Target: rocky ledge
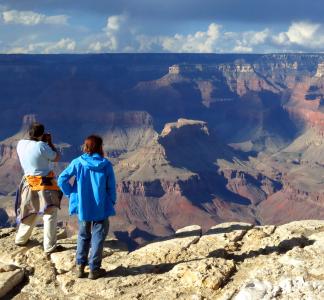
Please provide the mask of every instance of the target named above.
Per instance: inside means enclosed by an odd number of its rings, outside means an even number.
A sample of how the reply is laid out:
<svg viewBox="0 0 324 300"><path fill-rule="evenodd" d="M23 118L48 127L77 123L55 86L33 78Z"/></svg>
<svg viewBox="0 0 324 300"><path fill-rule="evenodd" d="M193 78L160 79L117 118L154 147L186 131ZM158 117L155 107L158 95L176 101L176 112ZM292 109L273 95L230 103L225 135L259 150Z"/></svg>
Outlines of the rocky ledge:
<svg viewBox="0 0 324 300"><path fill-rule="evenodd" d="M324 221L311 221L294 222L279 226L255 226L245 223L227 223L216 225L203 234L199 226L190 226L177 231L175 235L152 242L134 251L129 253L122 243L114 239L107 239L105 243L103 265L107 272L105 277L94 281L87 279L76 279L74 275L75 268L74 261L76 242L75 238L65 238L63 232L59 232L60 252L53 253L49 258L44 255L41 244L42 228L37 228L33 238L26 247L16 247L13 242L15 229L0 229L0 297L20 299L199 299L324 299Z"/></svg>

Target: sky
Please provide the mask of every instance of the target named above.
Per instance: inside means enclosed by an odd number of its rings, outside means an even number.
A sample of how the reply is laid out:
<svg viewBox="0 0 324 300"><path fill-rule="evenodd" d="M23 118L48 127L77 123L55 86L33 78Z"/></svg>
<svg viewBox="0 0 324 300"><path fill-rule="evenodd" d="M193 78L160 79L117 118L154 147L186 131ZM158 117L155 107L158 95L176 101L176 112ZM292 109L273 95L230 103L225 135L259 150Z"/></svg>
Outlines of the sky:
<svg viewBox="0 0 324 300"><path fill-rule="evenodd" d="M258 53L291 52L324 52L324 0L0 0L0 53L39 53L43 54L58 53L199 53Z"/></svg>

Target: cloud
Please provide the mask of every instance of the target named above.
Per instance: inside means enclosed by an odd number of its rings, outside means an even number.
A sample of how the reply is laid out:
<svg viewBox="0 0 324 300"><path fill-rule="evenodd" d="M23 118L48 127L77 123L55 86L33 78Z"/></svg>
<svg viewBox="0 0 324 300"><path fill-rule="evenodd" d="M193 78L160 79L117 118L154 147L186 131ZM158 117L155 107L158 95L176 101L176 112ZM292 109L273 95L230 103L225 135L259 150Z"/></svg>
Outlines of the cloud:
<svg viewBox="0 0 324 300"><path fill-rule="evenodd" d="M286 30L276 31L270 26L257 31L253 30L244 30L228 31L224 24L212 22L198 29L183 35L179 29L178 33L168 34L154 34L150 33L127 14L123 13L118 15L111 15L107 17L104 27L99 31L91 31L79 33L78 45L75 41L77 37L67 31L72 30L72 26L66 26L61 33L56 27L50 27L46 30L52 30L53 34L50 38L55 41L43 41L49 38L48 34L36 31L42 29L42 25L34 28L38 30L31 31L28 26L18 27L28 32L28 36L33 36L33 40L27 40L23 38L13 39L8 48L5 41L1 44L3 54L7 52L14 53L85 53L138 52L162 52L185 53L248 53L291 52L302 51L315 52L324 50L324 24L301 21L293 22L287 26ZM20 22L26 22L23 24L38 24L48 22L56 23L52 19L46 20L39 17L44 15L37 14L25 19L20 18ZM52 18L57 16L46 16L46 18ZM74 38L63 37L67 35Z"/></svg>
<svg viewBox="0 0 324 300"><path fill-rule="evenodd" d="M293 22L290 26L286 32L281 32L277 35L273 35L273 42L280 47L291 48L295 49L301 46L301 47L305 49L316 50L320 50L324 49L324 29L323 25L307 22Z"/></svg>
<svg viewBox="0 0 324 300"><path fill-rule="evenodd" d="M304 22L294 22L285 31L277 33L268 28L258 31L228 31L220 24L214 22L210 23L206 29L193 32L185 35L180 33L172 35L149 35L139 29L126 14L108 16L106 25L103 29L103 33L94 36L88 47L88 52L162 52L185 53L250 53L254 52L261 53L268 52L271 48L271 52L294 51L299 48L308 49L309 51L321 49L324 43L324 32L322 25Z"/></svg>
<svg viewBox="0 0 324 300"><path fill-rule="evenodd" d="M153 51L158 52L187 52L210 53L216 51L216 43L220 35L221 26L215 23L211 23L208 27L206 31L198 31L192 34L185 35L177 34L173 36L152 36L139 32L138 28L131 23L127 15L115 15L107 18L107 23L104 29L103 28L104 35L98 35L94 36L94 40L89 44L88 50L94 52L149 52Z"/></svg>
<svg viewBox="0 0 324 300"><path fill-rule="evenodd" d="M207 31L203 32L204 31L199 31L193 34L185 35L177 34L172 37L161 37L161 43L162 49L171 52L187 52L208 53L216 51L216 43L220 35L221 26L215 23L211 23L209 26Z"/></svg>
<svg viewBox="0 0 324 300"><path fill-rule="evenodd" d="M253 52L253 48L251 47L249 47L241 45L239 45L235 46L232 50L232 52L239 53L249 53Z"/></svg>
<svg viewBox="0 0 324 300"><path fill-rule="evenodd" d="M94 41L91 42L88 48L89 51L98 52L136 52L135 45L133 44L138 44L136 36L136 29L129 23L129 19L127 15L122 14L120 15L114 15L107 18L106 26L102 29L103 33L93 37Z"/></svg>
<svg viewBox="0 0 324 300"><path fill-rule="evenodd" d="M42 24L61 25L67 25L68 23L68 16L64 15L57 15L49 16L31 11L22 11L12 10L2 11L2 19L5 24L18 24L25 25L29 26Z"/></svg>
<svg viewBox="0 0 324 300"><path fill-rule="evenodd" d="M227 52L244 53L250 53L263 46L266 44L271 36L271 31L267 27L265 30L259 31L234 32L224 32L224 38L221 44L230 46Z"/></svg>
<svg viewBox="0 0 324 300"><path fill-rule="evenodd" d="M47 42L31 43L26 46L15 46L5 51L4 52L8 54L23 54L38 53L42 54L61 53L73 53L76 48L76 42L73 40L69 38L62 38L62 39L56 42Z"/></svg>
<svg viewBox="0 0 324 300"><path fill-rule="evenodd" d="M121 45L120 33L125 30L125 25L127 21L127 17L124 15L113 15L115 16L108 17L107 20L107 24L104 29L105 33L106 31L107 39L105 47L112 51L117 51L119 47L121 47L120 43Z"/></svg>
<svg viewBox="0 0 324 300"><path fill-rule="evenodd" d="M66 51L77 52L163 52L190 53L257 52L324 51L324 32L322 12L322 0L273 0L269 1L251 0L204 0L200 1L194 0L122 0L114 1L94 0L90 1L86 0L71 1L67 0L0 0L0 23L8 25L0 27L1 45L2 51L15 48L33 53L46 50L46 45L55 44L70 37L74 41L78 40L78 44L64 42L71 46L62 45ZM26 42L19 41L26 36L37 35L36 40ZM59 43L56 47L48 49L49 54L62 50ZM52 25L67 25L60 28ZM23 26L10 26L19 24Z"/></svg>
<svg viewBox="0 0 324 300"><path fill-rule="evenodd" d="M63 53L69 52L73 52L76 48L76 42L73 40L69 38L64 38L55 43L51 43L45 47L44 52L45 53L54 53L65 52Z"/></svg>
<svg viewBox="0 0 324 300"><path fill-rule="evenodd" d="M140 35L136 35L135 38L137 46L137 51L141 53L152 52L162 52L161 47L161 41L160 37L150 36L143 34L138 34Z"/></svg>
<svg viewBox="0 0 324 300"><path fill-rule="evenodd" d="M122 25L126 20L127 19L125 15L114 15L107 18L107 24L105 29L103 30L107 31L108 34L112 32L118 32L120 29Z"/></svg>
<svg viewBox="0 0 324 300"><path fill-rule="evenodd" d="M264 44L266 42L270 35L270 30L267 28L261 31L252 31L244 32L243 35L243 42L247 44L255 46L256 45Z"/></svg>

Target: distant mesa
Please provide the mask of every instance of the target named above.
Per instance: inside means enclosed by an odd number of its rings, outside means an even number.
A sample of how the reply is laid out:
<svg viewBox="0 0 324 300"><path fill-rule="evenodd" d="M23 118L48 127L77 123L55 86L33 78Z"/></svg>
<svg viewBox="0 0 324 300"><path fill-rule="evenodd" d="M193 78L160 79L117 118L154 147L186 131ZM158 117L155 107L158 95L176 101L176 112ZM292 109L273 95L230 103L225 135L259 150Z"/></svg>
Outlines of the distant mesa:
<svg viewBox="0 0 324 300"><path fill-rule="evenodd" d="M204 72L212 70L218 70L220 66L216 65L212 65L196 64L176 64L169 67L169 74L172 75L181 75L179 74L187 75L194 74L198 72Z"/></svg>
<svg viewBox="0 0 324 300"><path fill-rule="evenodd" d="M186 75L193 74L199 72L203 72L232 71L242 73L250 73L254 72L254 65L247 63L243 61L238 61L240 62L235 62L232 64L176 64L169 67L169 74L172 75L179 75L181 74Z"/></svg>
<svg viewBox="0 0 324 300"><path fill-rule="evenodd" d="M200 72L217 71L221 69L220 65L216 64L210 64L206 65L202 64L176 64L169 67L169 74L173 75L188 74Z"/></svg>
<svg viewBox="0 0 324 300"><path fill-rule="evenodd" d="M186 127L196 128L200 130L208 135L209 133L207 125L207 123L203 121L196 120L192 120L181 118L176 122L171 123L167 123L161 133L161 137L164 137L171 134L172 133L181 128Z"/></svg>
<svg viewBox="0 0 324 300"><path fill-rule="evenodd" d="M285 62L281 61L273 62L265 64L262 61L253 63L249 63L243 59L239 59L229 63L219 63L199 64L185 63L179 64L175 64L169 67L169 75L186 75L193 74L199 72L215 72L219 71L224 72L249 73L253 73L257 70L260 70L264 67L269 68L269 67L273 70L279 70L277 69L286 70L297 70L299 65L297 61L293 62ZM317 77L321 77L324 72L324 63L319 63L318 68Z"/></svg>

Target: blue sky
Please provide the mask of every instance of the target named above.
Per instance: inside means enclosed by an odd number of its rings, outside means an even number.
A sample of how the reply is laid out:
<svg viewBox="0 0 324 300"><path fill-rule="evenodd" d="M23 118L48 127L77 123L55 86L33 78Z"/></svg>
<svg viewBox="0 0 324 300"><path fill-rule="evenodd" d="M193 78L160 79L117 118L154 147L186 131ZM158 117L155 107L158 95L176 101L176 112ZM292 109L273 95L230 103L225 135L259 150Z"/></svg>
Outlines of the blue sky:
<svg viewBox="0 0 324 300"><path fill-rule="evenodd" d="M324 5L323 0L165 0L20 0L0 0L0 53L94 53L137 52L218 53L259 53L282 52L324 52Z"/></svg>

